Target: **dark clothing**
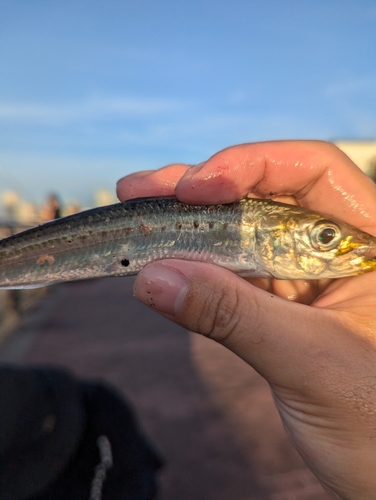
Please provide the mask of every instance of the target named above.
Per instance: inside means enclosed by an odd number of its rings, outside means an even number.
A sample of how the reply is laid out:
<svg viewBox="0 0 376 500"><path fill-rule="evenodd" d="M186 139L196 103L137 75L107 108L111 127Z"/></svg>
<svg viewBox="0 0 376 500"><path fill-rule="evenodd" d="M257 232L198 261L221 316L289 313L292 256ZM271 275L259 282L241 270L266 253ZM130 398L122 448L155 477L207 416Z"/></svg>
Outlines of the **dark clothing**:
<svg viewBox="0 0 376 500"><path fill-rule="evenodd" d="M94 476L95 468L101 461L97 440L99 436L106 436L111 444L113 465L107 472L107 476L103 484L102 500L140 500L156 498L156 492L155 471L161 467L161 461L151 450L137 428L134 416L117 394L102 385L87 384L84 388L84 402L87 418L84 435L77 452L66 469L59 477L55 483L41 494L30 498L30 500L77 500L90 499L90 491Z"/></svg>
<svg viewBox="0 0 376 500"><path fill-rule="evenodd" d="M162 463L141 433L132 410L115 390L101 383L80 381L61 370L43 369L14 369L0 370L0 424L4 429L0 433L0 500L156 500L156 474ZM7 380L13 375L17 382Z"/></svg>

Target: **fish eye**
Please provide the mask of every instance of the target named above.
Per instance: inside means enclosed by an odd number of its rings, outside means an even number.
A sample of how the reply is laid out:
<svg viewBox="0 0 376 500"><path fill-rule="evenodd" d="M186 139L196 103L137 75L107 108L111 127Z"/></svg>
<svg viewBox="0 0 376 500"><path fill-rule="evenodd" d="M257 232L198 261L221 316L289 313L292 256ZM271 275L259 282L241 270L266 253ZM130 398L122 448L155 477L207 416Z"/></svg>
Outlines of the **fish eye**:
<svg viewBox="0 0 376 500"><path fill-rule="evenodd" d="M319 222L315 224L311 232L311 240L312 244L315 249L325 251L330 250L336 247L341 239L341 231L338 225L331 221L324 221Z"/></svg>

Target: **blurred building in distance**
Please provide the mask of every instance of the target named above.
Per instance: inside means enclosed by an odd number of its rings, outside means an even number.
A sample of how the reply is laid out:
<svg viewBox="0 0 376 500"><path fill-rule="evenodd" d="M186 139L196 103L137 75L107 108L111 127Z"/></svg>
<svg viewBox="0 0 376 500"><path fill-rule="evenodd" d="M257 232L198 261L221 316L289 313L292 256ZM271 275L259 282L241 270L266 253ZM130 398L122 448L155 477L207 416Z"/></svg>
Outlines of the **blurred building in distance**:
<svg viewBox="0 0 376 500"><path fill-rule="evenodd" d="M7 190L2 193L2 210L4 219L8 220L13 221L17 219L18 205L21 199L20 195L15 191Z"/></svg>
<svg viewBox="0 0 376 500"><path fill-rule="evenodd" d="M338 140L333 143L340 149L360 168L370 177L376 182L376 141L372 140Z"/></svg>
<svg viewBox="0 0 376 500"><path fill-rule="evenodd" d="M34 204L24 200L18 192L11 190L6 190L1 193L2 217L5 221L12 221L21 223L23 225L35 225L39 220L38 207Z"/></svg>
<svg viewBox="0 0 376 500"><path fill-rule="evenodd" d="M113 192L107 189L98 189L94 194L94 198L95 206L104 206L112 204L118 202L117 198Z"/></svg>
<svg viewBox="0 0 376 500"><path fill-rule="evenodd" d="M9 189L0 191L0 223L6 224L8 222L13 223L17 223L23 226L32 226L64 216L71 215L94 206L103 206L112 204L118 202L115 193L109 189L104 188L100 188L92 194L93 205L89 206L83 206L80 200L72 199L62 203L59 196L51 193L42 201L38 203L31 202L27 200L16 190Z"/></svg>
<svg viewBox="0 0 376 500"><path fill-rule="evenodd" d="M62 215L65 216L72 215L81 211L82 210L82 206L79 201L75 200L70 200L72 201L68 201L64 206L62 210Z"/></svg>

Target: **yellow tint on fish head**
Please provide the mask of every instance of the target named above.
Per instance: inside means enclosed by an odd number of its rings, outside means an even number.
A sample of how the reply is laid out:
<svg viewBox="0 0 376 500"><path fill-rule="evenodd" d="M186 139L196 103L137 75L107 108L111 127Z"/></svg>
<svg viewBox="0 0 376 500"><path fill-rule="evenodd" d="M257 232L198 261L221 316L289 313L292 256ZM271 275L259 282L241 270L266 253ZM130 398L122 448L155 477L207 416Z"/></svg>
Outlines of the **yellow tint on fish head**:
<svg viewBox="0 0 376 500"><path fill-rule="evenodd" d="M339 244L336 252L336 256L344 255L345 254L353 250L361 247L365 244L353 242L353 237L354 236L350 235L345 238L341 240Z"/></svg>
<svg viewBox="0 0 376 500"><path fill-rule="evenodd" d="M344 255L353 250L359 249L365 247L364 243L353 242L353 236L349 235L349 236L341 240L339 244L336 252L336 256ZM370 272L376 270L376 254L374 258L369 259L365 256L362 261L357 264L360 266L360 274Z"/></svg>

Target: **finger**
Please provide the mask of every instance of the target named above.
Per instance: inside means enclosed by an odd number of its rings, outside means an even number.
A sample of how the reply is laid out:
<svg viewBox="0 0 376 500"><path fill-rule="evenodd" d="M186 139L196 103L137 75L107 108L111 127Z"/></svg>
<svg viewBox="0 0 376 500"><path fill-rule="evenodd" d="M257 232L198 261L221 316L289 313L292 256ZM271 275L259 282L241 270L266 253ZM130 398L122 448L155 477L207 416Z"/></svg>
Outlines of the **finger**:
<svg viewBox="0 0 376 500"><path fill-rule="evenodd" d="M328 342L326 332L330 329L331 313L325 310L320 310L283 300L270 293L256 288L227 270L208 264L175 260L157 261L145 267L139 274L135 282L134 291L136 297L157 311L188 329L208 336L222 343L250 364L272 383L283 383L290 387L296 383L300 384L307 367L312 364L312 356Z"/></svg>
<svg viewBox="0 0 376 500"><path fill-rule="evenodd" d="M134 173L124 177L117 182L117 195L120 201L139 197L156 196L170 196L174 194L176 184L189 167L189 166L181 164L173 164L157 170L150 170Z"/></svg>
<svg viewBox="0 0 376 500"><path fill-rule="evenodd" d="M280 195L293 195L301 205L317 211L321 209L325 214L353 224L366 231L376 227L376 186L347 156L332 144L318 141L280 141L249 144L231 147L216 154L202 165L188 169L176 186L176 195L182 201L193 204L222 203L230 202L248 195L266 198L273 198Z"/></svg>
<svg viewBox="0 0 376 500"><path fill-rule="evenodd" d="M290 301L298 302L302 304L311 304L328 285L332 281L328 279L314 280L284 280L264 278L243 278L256 287Z"/></svg>
<svg viewBox="0 0 376 500"><path fill-rule="evenodd" d="M348 312L352 317L356 318L357 325L354 325L354 330L361 330L360 325L366 321L366 328L369 338L376 341L375 328L375 323L371 317L374 313L374 305L376 301L376 272L373 272L349 278L345 278L333 281L317 298L312 305L319 308L331 308L342 312L340 313Z"/></svg>

